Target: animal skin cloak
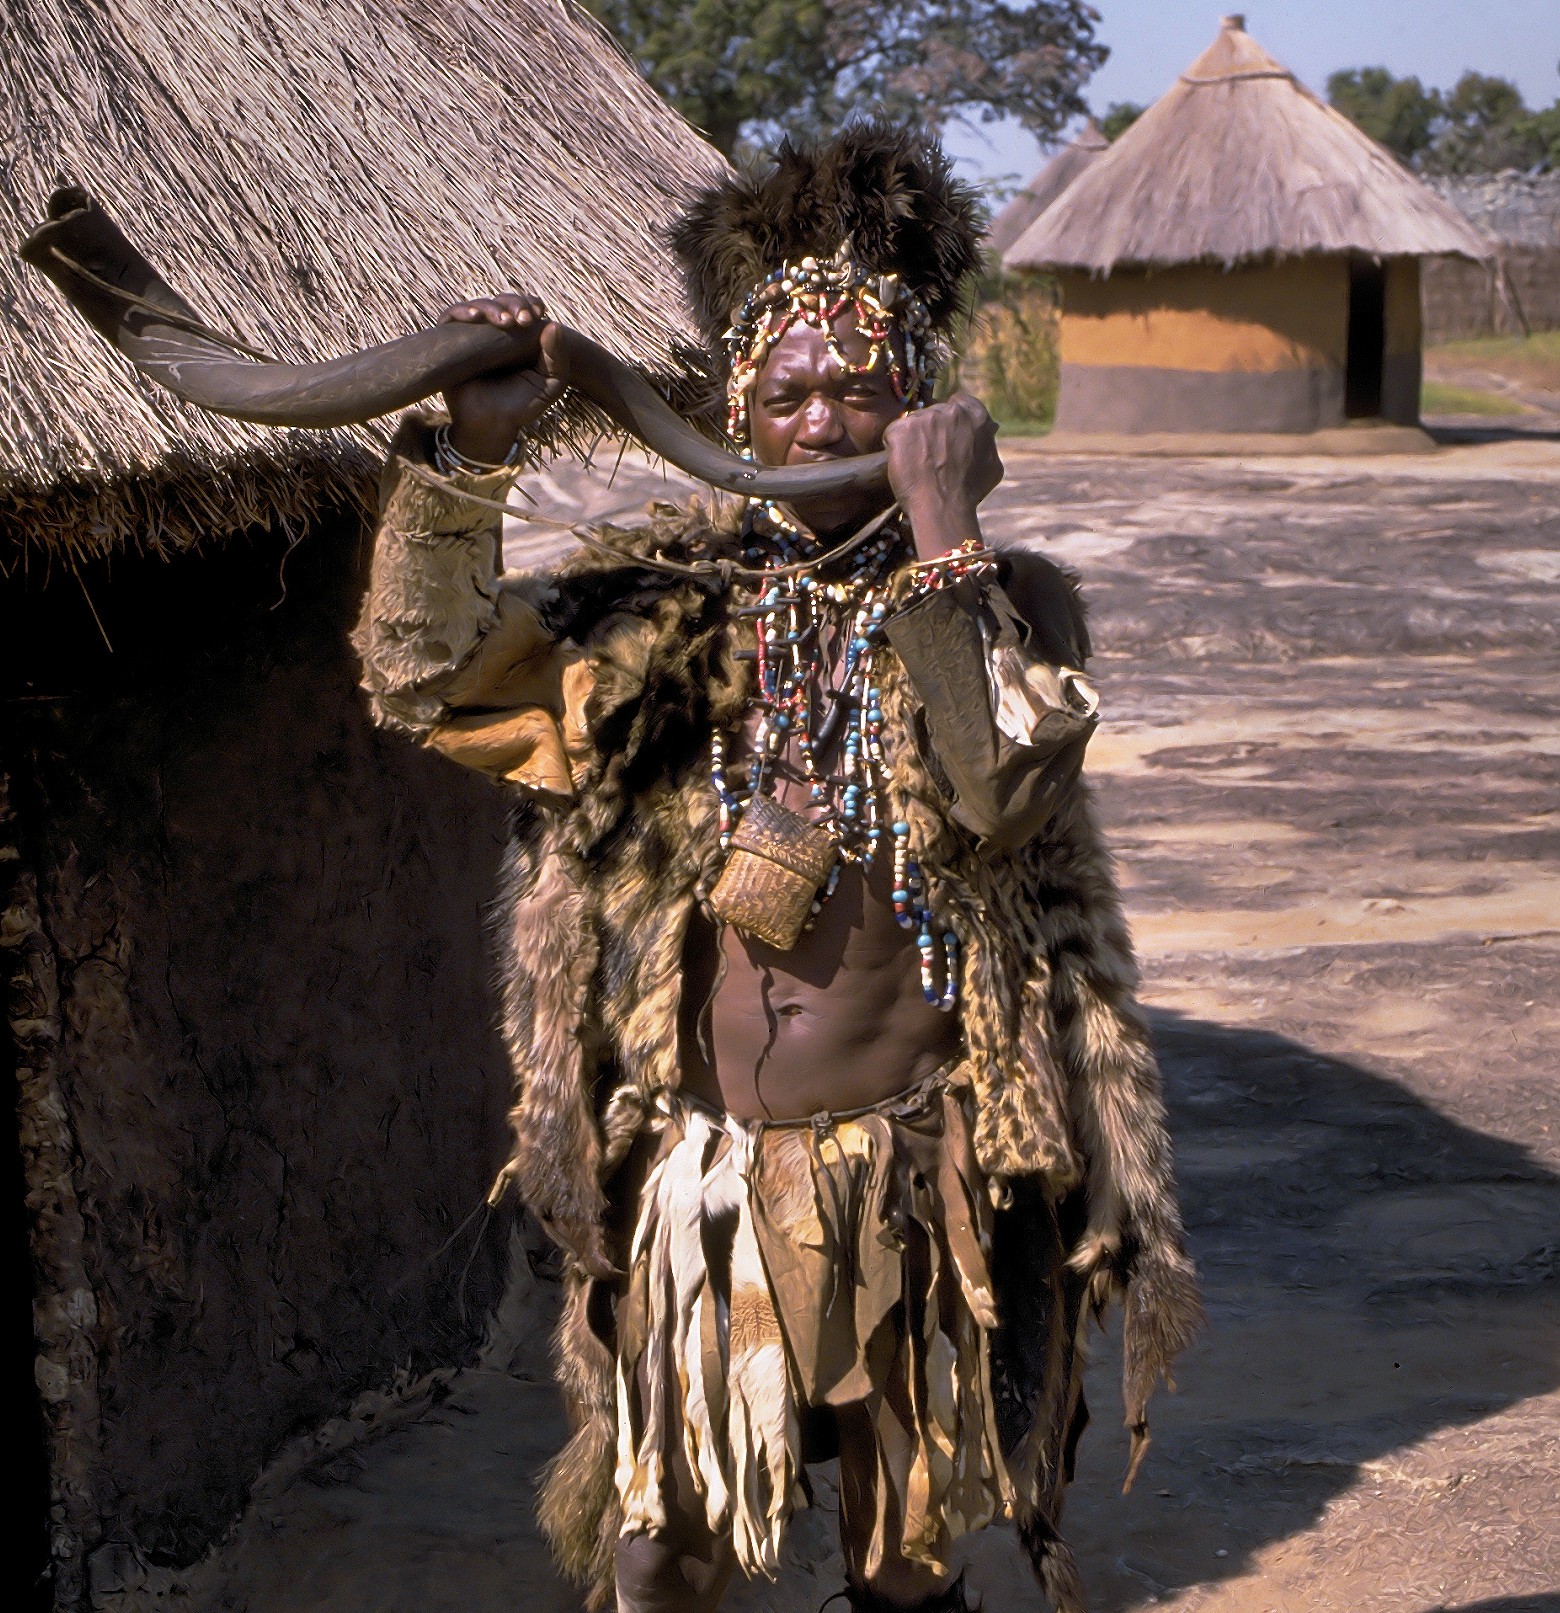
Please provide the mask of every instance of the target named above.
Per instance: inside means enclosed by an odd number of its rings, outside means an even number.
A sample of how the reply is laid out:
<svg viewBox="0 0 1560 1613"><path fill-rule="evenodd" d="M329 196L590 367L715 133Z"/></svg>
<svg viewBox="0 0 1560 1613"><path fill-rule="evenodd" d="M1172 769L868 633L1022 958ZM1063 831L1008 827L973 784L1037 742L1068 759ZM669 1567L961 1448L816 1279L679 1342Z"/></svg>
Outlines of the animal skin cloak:
<svg viewBox="0 0 1560 1613"><path fill-rule="evenodd" d="M576 1433L549 1470L541 1518L563 1569L591 1585L594 1607L609 1599L618 1522L611 1300L606 1278L625 1264L613 1187L657 1090L679 1086L678 1029L684 937L691 912L720 870L716 801L707 765L711 731L739 732L754 672L733 654L753 633L733 612L752 595L714 579L677 578L634 563L646 554L675 560L737 558L735 535L698 509L656 504L639 527L597 529L597 544L547 573L498 575L496 517L399 468L393 455L368 596L356 638L376 716L512 783L517 806L500 913L504 1033L517 1081L510 1179L567 1257L566 1299L556 1338L557 1373ZM1083 1421L1081 1329L1113 1299L1124 1301L1124 1389L1134 1468L1146 1441L1146 1401L1201 1318L1194 1271L1184 1251L1158 1069L1134 994L1135 964L1108 857L1081 777L1067 785L1046 828L1013 850L995 851L954 822L905 669L888 650L880 660L891 817L905 819L937 921L959 939L959 1012L973 1077L975 1151L999 1201L992 1260L1001 1326L991 1341L998 1410L1024 1540L1045 1590L1068 1613L1084 1605L1072 1559L1056 1529ZM1047 561L1014 555L1052 605L1032 627L1047 658L1080 667L1088 646L1072 581ZM470 713L473 658L506 637L518 646L500 696L486 683ZM427 426L412 424L398 446L405 459L427 466ZM505 477L462 483L493 496Z"/></svg>

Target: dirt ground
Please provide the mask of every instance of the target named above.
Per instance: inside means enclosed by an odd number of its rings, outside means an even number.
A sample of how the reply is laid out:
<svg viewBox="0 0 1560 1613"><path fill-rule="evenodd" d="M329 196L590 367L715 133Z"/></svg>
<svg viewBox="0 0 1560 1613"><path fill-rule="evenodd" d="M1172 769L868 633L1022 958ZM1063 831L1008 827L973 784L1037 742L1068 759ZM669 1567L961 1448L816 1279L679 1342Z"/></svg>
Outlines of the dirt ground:
<svg viewBox="0 0 1560 1613"><path fill-rule="evenodd" d="M1161 1607L1181 1613L1558 1613L1560 1604L1560 873L1560 443L1526 441L1457 447L1407 459L1241 461L1062 459L1013 447L988 529L1073 564L1088 585L1106 717L1090 770L1115 841L1168 1087L1189 1236L1205 1280L1211 1324L1155 1410L1155 1446L1131 1496L1118 1493L1126 1453L1111 1341L1101 1340L1089 1383L1095 1418L1066 1520L1098 1613ZM537 1293L516 1292L485 1368L416 1387L404 1406L383 1398L285 1454L230 1542L192 1577L100 1585L104 1606L284 1613L561 1613L579 1602L549 1574L529 1516L530 1477L558 1438L559 1415L542 1375ZM729 1597L743 1613L809 1613L840 1585L825 1508L798 1519L783 1579ZM993 1532L972 1545L972 1578L993 1613L1041 1606L1011 1541ZM566 509L579 493L564 477L553 490Z"/></svg>

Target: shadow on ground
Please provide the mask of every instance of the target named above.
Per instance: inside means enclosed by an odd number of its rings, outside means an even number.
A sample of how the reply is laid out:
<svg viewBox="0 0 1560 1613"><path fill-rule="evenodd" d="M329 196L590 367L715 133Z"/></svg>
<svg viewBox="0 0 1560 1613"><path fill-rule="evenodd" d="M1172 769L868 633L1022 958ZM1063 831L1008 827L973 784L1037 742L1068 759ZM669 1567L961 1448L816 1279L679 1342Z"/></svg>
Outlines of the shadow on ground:
<svg viewBox="0 0 1560 1613"><path fill-rule="evenodd" d="M1431 417L1423 422L1423 428L1438 446L1454 446L1532 441L1543 442L1560 442L1560 430L1554 427L1553 414L1536 417L1517 417L1483 421L1473 416L1445 416Z"/></svg>
<svg viewBox="0 0 1560 1613"><path fill-rule="evenodd" d="M1268 1547L1306 1530L1365 1484L1377 1511L1368 1540L1371 1578L1411 1568L1419 1531L1452 1523L1463 1530L1476 1593L1532 1584L1554 1552L1553 1439L1535 1440L1533 1472L1495 1475L1478 1455L1477 1425L1559 1387L1560 1180L1522 1146L1460 1126L1392 1080L1265 1030L1232 1028L1161 1011L1155 1032L1167 1078L1189 1237L1204 1276L1211 1325L1181 1371L1181 1395L1157 1402L1157 1443L1132 1497L1113 1494L1122 1449L1107 1427L1120 1404L1095 1380L1096 1414L1069 1520L1100 1613L1114 1613L1186 1587L1239 1578ZM1399 1486L1418 1517L1397 1564L1379 1511L1383 1490ZM1317 1564L1317 1587L1342 1606L1347 1552ZM1480 1532L1494 1529L1496 1555L1479 1566ZM1400 1595L1398 1607L1435 1606Z"/></svg>
<svg viewBox="0 0 1560 1613"><path fill-rule="evenodd" d="M1446 1604L1426 1610L1426 1613L1560 1613L1560 1592L1523 1596L1505 1597L1452 1607Z"/></svg>

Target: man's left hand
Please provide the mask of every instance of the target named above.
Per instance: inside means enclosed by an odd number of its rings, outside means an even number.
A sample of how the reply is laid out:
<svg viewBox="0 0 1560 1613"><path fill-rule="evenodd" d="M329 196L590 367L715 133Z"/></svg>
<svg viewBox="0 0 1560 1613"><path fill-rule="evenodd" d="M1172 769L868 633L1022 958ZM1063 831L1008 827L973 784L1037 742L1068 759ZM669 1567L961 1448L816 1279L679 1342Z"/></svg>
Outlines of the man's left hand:
<svg viewBox="0 0 1560 1613"><path fill-rule="evenodd" d="M889 425L884 434L889 483L910 520L918 550L923 556L943 553L970 538L980 538L976 507L999 485L1004 473L996 442L997 426L982 403L966 393L956 393L945 401L908 413Z"/></svg>

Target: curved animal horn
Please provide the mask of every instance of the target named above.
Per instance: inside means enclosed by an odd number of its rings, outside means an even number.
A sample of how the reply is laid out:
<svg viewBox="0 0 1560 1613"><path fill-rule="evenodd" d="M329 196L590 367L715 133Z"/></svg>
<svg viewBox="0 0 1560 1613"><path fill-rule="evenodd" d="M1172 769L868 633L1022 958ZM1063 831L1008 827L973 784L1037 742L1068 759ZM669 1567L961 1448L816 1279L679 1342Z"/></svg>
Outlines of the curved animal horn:
<svg viewBox="0 0 1560 1613"><path fill-rule="evenodd" d="M18 253L57 284L77 311L145 376L192 404L219 414L261 424L325 428L361 423L401 408L495 368L535 358L539 333L468 324L441 325L332 360L309 364L281 363L206 325L83 191L72 186L52 194L47 221L28 236ZM580 333L558 327L571 384L652 451L704 483L747 496L781 499L886 484L886 458L880 453L801 467L761 468L722 449L688 426L635 370Z"/></svg>

